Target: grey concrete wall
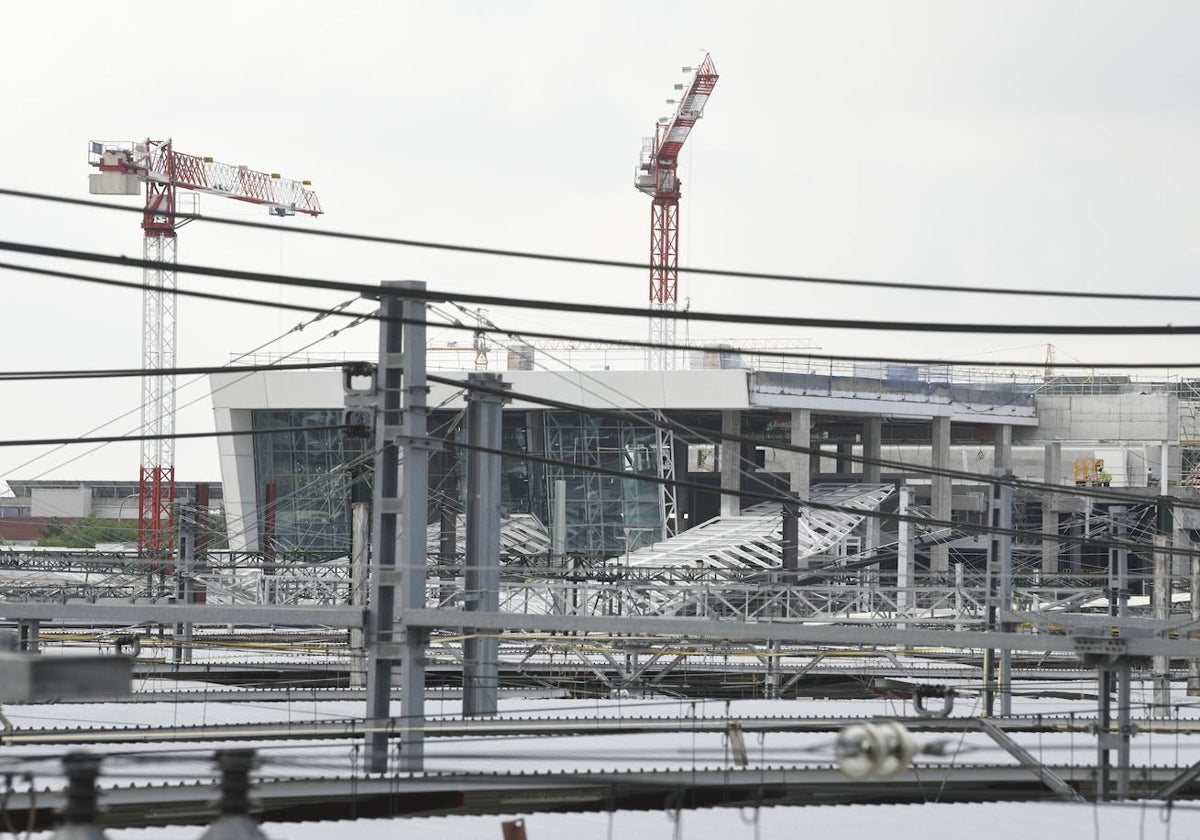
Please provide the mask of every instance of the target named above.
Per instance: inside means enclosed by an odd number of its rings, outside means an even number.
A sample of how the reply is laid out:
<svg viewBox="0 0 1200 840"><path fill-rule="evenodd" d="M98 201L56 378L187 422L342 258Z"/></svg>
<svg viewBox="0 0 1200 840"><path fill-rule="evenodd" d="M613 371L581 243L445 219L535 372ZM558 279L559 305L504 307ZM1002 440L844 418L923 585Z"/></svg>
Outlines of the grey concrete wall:
<svg viewBox="0 0 1200 840"><path fill-rule="evenodd" d="M31 517L85 517L92 513L92 503L90 487L81 486L73 489L41 488L32 488L31 493ZM136 513L137 508L135 503L134 508Z"/></svg>
<svg viewBox="0 0 1200 840"><path fill-rule="evenodd" d="M1016 431L1017 441L1136 441L1140 442L1175 441L1179 438L1179 402L1177 397L1167 394L1126 394L1109 396L1037 396L1036 403L1038 426Z"/></svg>

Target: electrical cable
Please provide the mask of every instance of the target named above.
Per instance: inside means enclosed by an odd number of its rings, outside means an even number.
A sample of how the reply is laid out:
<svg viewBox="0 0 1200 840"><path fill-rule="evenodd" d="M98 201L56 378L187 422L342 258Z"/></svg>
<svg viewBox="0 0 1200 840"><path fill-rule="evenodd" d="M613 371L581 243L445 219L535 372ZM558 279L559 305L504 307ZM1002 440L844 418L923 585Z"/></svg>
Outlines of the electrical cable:
<svg viewBox="0 0 1200 840"><path fill-rule="evenodd" d="M702 432L674 418L668 418L665 413L645 404L610 384L598 382L594 376L550 355L552 359L565 367L583 379L589 380L598 388L602 388L615 394L626 402L635 404L640 410L660 419L660 423L652 424L658 429L664 429L704 438ZM769 491L773 489L768 479L755 471L756 464L744 455L739 446L737 468L738 474L752 486L759 486ZM580 386L586 393L599 399L605 399L617 409L608 415L643 424L636 411L618 408L612 399L604 397L596 390ZM497 325L488 318L477 312L475 316L479 322L499 330ZM451 304L470 317L472 313L460 304L452 301ZM566 375L545 368L550 375L555 375L566 382ZM507 333L520 341L521 337L511 332Z"/></svg>
<svg viewBox="0 0 1200 840"><path fill-rule="evenodd" d="M1183 327L1181 328L1168 327L1167 329L1173 332L1177 332L1180 330L1187 330L1192 328ZM926 326L928 325L905 324L906 327L917 327ZM120 439L123 440L136 440L140 438L130 437L127 436ZM1141 330L1146 328L1118 328L1120 329L1124 329ZM641 316L643 313L639 310L632 314L635 314ZM948 326L955 327L961 327L966 325L950 325ZM128 262L123 259L121 259L120 262ZM147 261L140 261L140 262L148 264ZM943 327L948 325L938 325L938 326ZM590 308L591 311L594 311L594 308ZM694 312L691 316L695 317ZM512 299L506 299L511 302ZM89 439L92 440L100 440L98 439ZM295 278L291 278L291 280L295 280ZM185 437L183 436L176 436L179 437ZM100 256L98 255L92 255L95 256ZM249 275L243 275L246 276L251 276ZM624 311L629 311L627 310L621 310Z"/></svg>
<svg viewBox="0 0 1200 840"><path fill-rule="evenodd" d="M376 448L355 454L349 461L341 466L338 471L348 483L340 488L347 494L354 481L366 481L370 476L370 471L373 467L373 462L380 450ZM231 539L238 536L245 540L250 529L258 527L258 517L256 511L253 516L249 512L226 520L226 536ZM275 505L279 506L292 499L299 498L302 493L326 482L330 475L315 476L309 483L297 487L289 494L276 500ZM446 396L439 405L431 407L429 411L436 411L454 399L462 395L461 390ZM368 468L366 472L356 478L350 475L353 468L360 465ZM459 418L465 415L465 409L459 412ZM336 484L330 489L340 489Z"/></svg>
<svg viewBox="0 0 1200 840"><path fill-rule="evenodd" d="M1087 496L1109 502L1123 501L1133 504L1152 504L1156 500L1143 495L1123 494L1113 488L1099 489L1082 486L1060 485L1020 478L981 474L848 453L837 457L854 463L877 466L925 475L950 478L972 483L1005 485L1021 489L1065 495ZM643 415L631 415L629 410L597 408L476 382L427 374L428 381L559 409L593 414L619 419L634 419L645 425L663 429L677 429L681 427ZM785 451L817 457L825 457L829 454L819 448L780 441L761 439L736 433L695 429L684 426L685 430L716 446L725 440L754 445L768 446ZM1200 501L1172 498L1173 506L1200 509Z"/></svg>
<svg viewBox="0 0 1200 840"><path fill-rule="evenodd" d="M838 278L694 267L671 267L681 274L727 278L765 280L901 291L924 291L1034 297L1049 297L1097 300L1130 300L1176 302L1200 302L1200 296L1126 292L1106 292L996 287L924 283L897 283L848 278ZM340 231L328 231L310 228L282 228L274 224L198 214L175 212L162 215L185 221L197 221L300 235L462 253L474 255L522 259L579 265L647 271L662 267L649 263L551 254L542 252L472 246ZM144 214L144 208L0 187L0 195L131 213Z"/></svg>
<svg viewBox="0 0 1200 840"><path fill-rule="evenodd" d="M331 314L338 314L358 298L355 298L317 312L315 316L292 327L288 332L274 338L237 357L234 361L246 358L295 332L299 331ZM14 472L51 455L63 447L59 446L25 461L0 474L0 478L5 478ZM84 435L88 435L105 428L143 409L142 404L88 430ZM75 456L43 471L31 480L38 480L52 470L63 467L108 445L102 443L93 449ZM324 340L354 326L362 321L352 321L351 323L284 356L283 360L314 346ZM204 398L242 381L245 377L240 377L214 389L207 394L175 407L175 414ZM182 390L203 379L198 377L180 386L175 390Z"/></svg>
<svg viewBox="0 0 1200 840"><path fill-rule="evenodd" d="M1086 335L1095 336L1183 336L1200 335L1200 325L1083 325L1079 324L1037 325L1022 324L889 321L854 319L806 318L782 315L656 310L656 317L679 320L813 328L932 333ZM392 294L411 300L441 302L451 299L487 306L504 306L583 314L646 318L646 309L602 304L580 304L561 301L412 289L391 290L386 287L335 280L241 271L181 263L170 263L170 269L176 273L259 282L274 285L354 292L373 299ZM157 261L6 241L0 241L0 250L60 259L147 269L162 269L163 263Z"/></svg>
<svg viewBox="0 0 1200 840"><path fill-rule="evenodd" d="M1020 369L1045 367L1043 361L965 360L919 357L833 355L809 352L760 349L739 351L762 358L831 362L914 364L933 368L952 367ZM381 322L434 326L473 332L501 332L512 337L514 332L465 324L459 321L442 324L423 320L388 317L375 313L368 315L340 312L333 313L318 307L232 295L177 288L172 293L182 296L223 302L307 312L335 314L348 318L364 317ZM583 340L632 349L659 349L685 351L704 349L693 344L667 343L633 339L601 338L583 339L576 333L522 330L524 336L541 339L576 341ZM0 261L0 269L100 284L141 291L149 288L142 282L116 280L90 275L4 262ZM1088 370L1161 369L1186 370L1200 368L1200 360L1163 362L1070 362L1056 363L1055 368ZM638 310L639 317L645 317L645 310ZM366 287L374 290L377 298L379 287ZM448 295L446 300L451 301L457 295Z"/></svg>
<svg viewBox="0 0 1200 840"><path fill-rule="evenodd" d="M1054 534L966 522L960 522L853 507L809 499L803 500L790 495L720 488L707 484L677 479L671 480L654 475L611 469L591 464L582 464L530 453L472 444L465 441L453 441L418 436L411 439L507 458L530 461L551 466L568 466L578 470L609 477L665 485L670 484L686 489L733 495L760 502L768 502L896 522L906 522L930 529L947 529L982 535L1002 535L1026 538L1037 542L1053 541L1063 544L1105 549L1116 548L1140 552L1153 551L1180 557L1200 557L1200 548L1192 549L1173 546L1160 547L1116 539L1103 539L1065 534Z"/></svg>
<svg viewBox="0 0 1200 840"><path fill-rule="evenodd" d="M853 458L852 456L852 460L857 460L857 458ZM1137 500L1141 501L1140 497L1139 499L1135 499ZM1059 492L1063 492L1060 490L1056 491ZM973 475L971 477L973 480ZM510 334L511 336L511 331ZM132 439L131 437L130 439ZM1084 494L1086 494L1085 492Z"/></svg>
<svg viewBox="0 0 1200 840"><path fill-rule="evenodd" d="M325 425L319 426L277 428L266 430L235 430L145 435L51 438L8 440L0 439L0 448L51 445L68 445L98 443L114 443L137 442L151 440L186 439L247 436L286 432L305 432L339 430L346 430L353 427L342 425Z"/></svg>
<svg viewBox="0 0 1200 840"><path fill-rule="evenodd" d="M307 370L344 367L354 363L341 361L278 364L240 365L232 368L228 365L191 367L152 368L98 369L0 371L0 381L34 381L68 379L122 378L155 376L204 375L216 373Z"/></svg>
<svg viewBox="0 0 1200 840"><path fill-rule="evenodd" d="M298 332L330 315L340 314L358 298L353 298L318 311L314 317L293 326L289 331L266 342L238 356L234 361L246 358L295 332ZM342 332L365 322L361 315L349 323L290 352L272 365L278 366L281 361L304 351ZM246 372L175 408L175 414L197 402L245 380L252 373ZM92 448L40 473L32 480L36 480L51 471L98 451L111 444L103 442ZM25 461L2 475L6 476L71 444L60 444L53 449ZM90 430L85 435L104 428L140 410L144 406L139 406ZM178 390L200 381L202 375L181 385ZM239 372L244 368L227 366L222 371ZM69 536L74 530L74 526L66 528L63 534ZM134 433L128 431L122 440ZM343 317L351 317L350 313Z"/></svg>

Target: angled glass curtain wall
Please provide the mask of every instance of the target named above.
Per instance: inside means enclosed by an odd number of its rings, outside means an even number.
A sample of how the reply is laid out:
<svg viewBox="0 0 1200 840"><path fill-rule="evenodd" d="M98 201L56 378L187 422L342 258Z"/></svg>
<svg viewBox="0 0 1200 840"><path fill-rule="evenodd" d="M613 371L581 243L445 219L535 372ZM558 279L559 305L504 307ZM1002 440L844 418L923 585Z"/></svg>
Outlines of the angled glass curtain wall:
<svg viewBox="0 0 1200 840"><path fill-rule="evenodd" d="M261 546L265 519L267 486L274 483L276 490L274 541L275 549L286 551L325 550L349 550L349 523L350 475L347 471L342 432L337 429L320 429L316 427L340 425L343 421L341 410L257 410L252 413L257 500L259 515L258 526ZM270 430L299 428L292 432Z"/></svg>
<svg viewBox="0 0 1200 840"><path fill-rule="evenodd" d="M661 485L636 479L634 475L658 476L659 466L658 440L654 427L631 420L620 420L581 412L548 411L543 414L546 457L567 463L563 465L548 465L543 468L544 480L537 509L544 512L549 526L556 481L565 481L566 509L566 548L569 553L597 559L614 556L663 539ZM630 475L626 479L588 471L585 467L598 467Z"/></svg>
<svg viewBox="0 0 1200 840"><path fill-rule="evenodd" d="M567 552L592 559L611 557L660 541L664 535L662 492L659 484L637 480L634 475L659 475L658 439L654 427L633 419L616 419L569 411L524 412L514 411L503 414L502 449L542 455L566 463L550 466L510 456L502 459L501 502L504 514L532 513L550 528L557 480L566 482ZM263 530L267 485L276 485L274 544L279 551L349 550L350 473L345 467L353 456L338 430L317 428L341 423L341 410L256 410L252 415L260 542ZM464 451L450 447L436 454L430 465L429 520L435 523L443 504L461 513L466 492ZM432 412L430 419L431 435L451 440L466 439L460 416L457 412ZM595 465L629 477L602 475L584 469ZM369 468L361 478L370 482ZM271 430L300 428L292 432Z"/></svg>

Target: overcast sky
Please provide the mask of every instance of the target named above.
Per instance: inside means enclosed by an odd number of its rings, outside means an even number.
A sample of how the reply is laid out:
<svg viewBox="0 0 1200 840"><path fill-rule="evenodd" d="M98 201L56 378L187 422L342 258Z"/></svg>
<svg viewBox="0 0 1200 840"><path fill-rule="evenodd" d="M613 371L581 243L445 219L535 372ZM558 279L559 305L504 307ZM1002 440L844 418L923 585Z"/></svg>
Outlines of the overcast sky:
<svg viewBox="0 0 1200 840"><path fill-rule="evenodd" d="M327 215L285 220L284 225L638 261L648 252L649 199L631 186L636 154L686 65L711 51L721 79L683 154L681 265L909 282L1194 293L1200 229L1200 5L1184 2L602 3L524 2L243 2L143 6L76 2L11 4L0 37L1 140L5 159L0 186L87 197L87 141L173 137L179 150L313 181ZM330 241L196 224L180 231L179 261L365 282L414 277L438 289L645 306L646 272L569 267ZM977 295L849 293L820 286L687 278L681 292L696 310L972 322L1197 324L1200 306L1006 300ZM140 293L3 272L2 345L6 369L136 366L140 360ZM693 324L692 337L808 338L833 353L1040 359L1053 341L1062 360L1200 360L1194 340L1097 339L1045 336L927 336ZM139 385L125 380L101 384L3 385L2 438L79 434L132 410L110 433L136 430ZM0 197L1 239L140 256L138 217ZM179 319L179 363L218 364L286 332L304 315L183 299ZM0 478L135 478L138 448L122 444L65 464L78 447L27 464L37 450L0 449ZM569 321L546 313L492 311L501 326L642 338L646 322ZM180 285L318 305L335 304L347 296L180 277ZM180 480L218 480L214 443L180 444L176 460ZM181 392L180 432L212 427L203 385ZM376 331L368 324L317 345L316 350L371 351ZM254 208L205 196L205 214L267 219ZM327 334L327 321L270 348L284 352ZM84 267L95 274L138 280L141 273Z"/></svg>

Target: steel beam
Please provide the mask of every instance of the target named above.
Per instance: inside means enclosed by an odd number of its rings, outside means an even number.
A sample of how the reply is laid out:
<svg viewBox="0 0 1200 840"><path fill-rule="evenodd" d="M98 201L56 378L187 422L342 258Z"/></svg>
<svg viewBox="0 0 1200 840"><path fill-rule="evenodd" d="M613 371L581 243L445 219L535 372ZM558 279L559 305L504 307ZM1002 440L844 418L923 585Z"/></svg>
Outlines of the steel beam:
<svg viewBox="0 0 1200 840"><path fill-rule="evenodd" d="M729 621L665 617L536 615L519 613L467 613L459 611L432 609L408 609L399 616L405 626L425 628L460 628L471 630L569 631L610 635L620 634L718 639L737 641L781 641L828 645L893 647L897 646L1011 650L1076 652L1077 638L1063 635L1004 632L927 630L871 625L800 624L780 621L763 622ZM1200 655L1200 639L1143 638L1122 639L1124 653L1134 656L1166 655L1181 658Z"/></svg>
<svg viewBox="0 0 1200 840"><path fill-rule="evenodd" d="M363 626L363 608L350 606L334 607L311 606L291 607L268 605L244 606L199 604L69 601L65 603L39 602L0 602L0 619L18 621L29 619L75 625L131 625L151 623L178 624L189 622L198 625L205 624L318 626L352 628Z"/></svg>

